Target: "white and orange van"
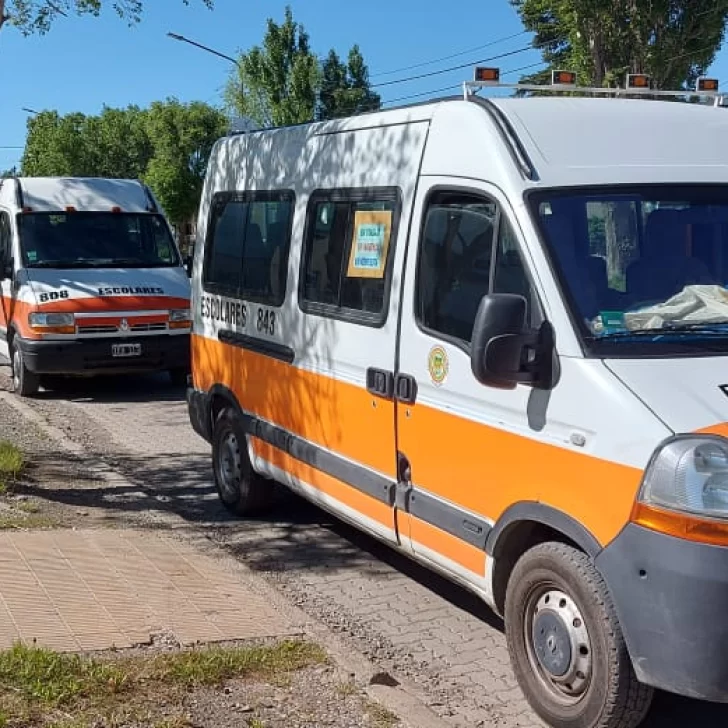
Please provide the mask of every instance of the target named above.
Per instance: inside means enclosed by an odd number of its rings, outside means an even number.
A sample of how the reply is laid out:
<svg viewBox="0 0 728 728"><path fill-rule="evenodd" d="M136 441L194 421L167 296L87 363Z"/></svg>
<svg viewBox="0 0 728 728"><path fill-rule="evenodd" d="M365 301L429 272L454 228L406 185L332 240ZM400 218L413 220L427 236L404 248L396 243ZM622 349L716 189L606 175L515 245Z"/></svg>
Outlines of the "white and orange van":
<svg viewBox="0 0 728 728"><path fill-rule="evenodd" d="M238 135L219 140L212 153L201 203L193 275L192 385L187 395L193 428L211 442L215 483L224 505L243 515L270 504L274 480L475 592L504 618L514 671L532 707L547 724L561 728L632 728L643 721L655 687L704 700L728 702L728 140L728 114L710 104L588 97L570 85L568 97L482 98L474 92L489 84L487 72L460 97L322 123ZM716 96L702 80L697 100Z"/></svg>
<svg viewBox="0 0 728 728"><path fill-rule="evenodd" d="M23 397L37 392L44 375L91 375L161 370L168 371L173 381L183 387L189 372L190 302L189 278L165 217L149 188L137 180L85 178L6 178L0 184L0 352L11 360L14 390Z"/></svg>

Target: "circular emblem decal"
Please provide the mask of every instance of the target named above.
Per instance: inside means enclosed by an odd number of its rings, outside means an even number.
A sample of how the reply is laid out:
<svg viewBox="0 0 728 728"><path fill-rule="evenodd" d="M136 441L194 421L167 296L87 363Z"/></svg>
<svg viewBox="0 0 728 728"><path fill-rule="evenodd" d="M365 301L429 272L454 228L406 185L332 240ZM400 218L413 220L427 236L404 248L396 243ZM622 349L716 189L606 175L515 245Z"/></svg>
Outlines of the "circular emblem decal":
<svg viewBox="0 0 728 728"><path fill-rule="evenodd" d="M447 354L444 348L440 346L435 346L430 351L428 359L428 369L432 382L437 386L443 385L447 377L449 365Z"/></svg>

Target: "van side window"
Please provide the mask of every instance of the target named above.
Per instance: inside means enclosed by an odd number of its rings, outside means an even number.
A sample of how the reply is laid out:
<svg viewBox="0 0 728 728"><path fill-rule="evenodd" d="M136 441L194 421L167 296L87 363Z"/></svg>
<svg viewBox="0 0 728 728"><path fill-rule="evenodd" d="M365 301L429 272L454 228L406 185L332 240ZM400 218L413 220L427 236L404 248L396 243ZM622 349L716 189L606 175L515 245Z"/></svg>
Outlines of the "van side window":
<svg viewBox="0 0 728 728"><path fill-rule="evenodd" d="M252 192L248 193L219 193L214 199L208 231L203 280L206 291L254 301L278 307L284 302L294 200L292 193Z"/></svg>
<svg viewBox="0 0 728 728"><path fill-rule="evenodd" d="M389 274L397 230L397 220L399 213L399 198L396 190L366 191L353 190L314 194L308 208L307 231L302 261L300 300L303 311L345 319L364 324L375 325L383 323L386 318L389 290Z"/></svg>
<svg viewBox="0 0 728 728"><path fill-rule="evenodd" d="M522 294L530 304L531 296L530 285L512 228L496 203L480 196L457 193L438 193L431 201L427 209L418 265L416 313L418 322L426 329L467 343L471 340L474 321L482 297L490 292Z"/></svg>
<svg viewBox="0 0 728 728"><path fill-rule="evenodd" d="M8 262L12 254L12 236L11 225L9 215L5 212L0 212L0 265Z"/></svg>

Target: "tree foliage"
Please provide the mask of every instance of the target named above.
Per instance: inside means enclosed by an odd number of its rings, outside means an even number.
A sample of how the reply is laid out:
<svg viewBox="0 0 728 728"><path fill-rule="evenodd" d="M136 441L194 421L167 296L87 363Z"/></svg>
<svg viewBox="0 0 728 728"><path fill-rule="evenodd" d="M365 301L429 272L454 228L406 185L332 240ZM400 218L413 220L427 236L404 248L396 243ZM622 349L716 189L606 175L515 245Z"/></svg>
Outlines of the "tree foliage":
<svg viewBox="0 0 728 728"><path fill-rule="evenodd" d="M110 6L121 19L134 23L140 20L144 5L143 0L83 0L0 0L0 27L6 23L14 25L25 35L36 33L44 34L49 30L53 22L59 17L67 17L73 15L87 15L98 16L103 8ZM201 0L209 8L213 8L213 0ZM191 0L181 0L186 6Z"/></svg>
<svg viewBox="0 0 728 728"><path fill-rule="evenodd" d="M27 140L21 164L23 174L31 176L90 176L144 179L157 195L171 221L176 224L189 220L196 212L207 163L213 143L226 132L227 124L224 115L218 110L199 102L184 104L172 99L165 102L157 102L145 111L133 105L125 109L104 108L98 116L88 116L78 113L61 116L56 111L45 111L29 119Z"/></svg>
<svg viewBox="0 0 728 728"><path fill-rule="evenodd" d="M346 65L332 48L322 66L317 119L324 120L351 115L380 108L381 104L381 97L371 89L368 68L357 44L350 51Z"/></svg>
<svg viewBox="0 0 728 728"><path fill-rule="evenodd" d="M238 70L228 82L225 95L228 106L241 116L248 117L261 127L280 126L332 118L380 107L380 97L371 91L368 70L358 45L350 50L347 63L343 63L336 52L332 50L323 65L311 49L309 36L302 25L294 20L291 8L287 7L281 25L269 18L262 45L256 46L240 57Z"/></svg>
<svg viewBox="0 0 728 728"><path fill-rule="evenodd" d="M694 86L696 78L710 66L722 44L728 12L728 0L579 0L511 0L526 29L535 33L535 45L540 48L548 70L530 76L527 80L543 82L552 69L565 68L577 70L580 85L612 86L623 85L626 73L646 73L652 76L654 88L675 89Z"/></svg>

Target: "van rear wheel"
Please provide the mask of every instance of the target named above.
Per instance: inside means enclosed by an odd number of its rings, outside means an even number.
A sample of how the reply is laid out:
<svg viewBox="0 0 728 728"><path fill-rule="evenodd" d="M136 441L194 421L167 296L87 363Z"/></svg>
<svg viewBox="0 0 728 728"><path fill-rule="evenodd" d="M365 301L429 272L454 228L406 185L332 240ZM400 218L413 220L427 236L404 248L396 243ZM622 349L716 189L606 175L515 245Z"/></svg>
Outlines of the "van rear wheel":
<svg viewBox="0 0 728 728"><path fill-rule="evenodd" d="M262 477L253 470L248 454L246 434L240 418L232 408L226 406L220 413L214 422L212 449L214 480L219 497L226 509L240 516L254 515L269 509L275 501L275 490L274 483Z"/></svg>
<svg viewBox="0 0 728 728"><path fill-rule="evenodd" d="M555 728L636 728L643 720L651 704L653 690L637 681L605 582L587 555L568 545L553 542L539 545L526 552L516 564L507 587L505 610L506 635L512 664L521 688L534 711L549 725Z"/></svg>
<svg viewBox="0 0 728 728"><path fill-rule="evenodd" d="M22 397L31 396L37 393L40 386L40 377L36 374L27 369L22 352L19 346L12 344L11 351L12 387L14 392Z"/></svg>

